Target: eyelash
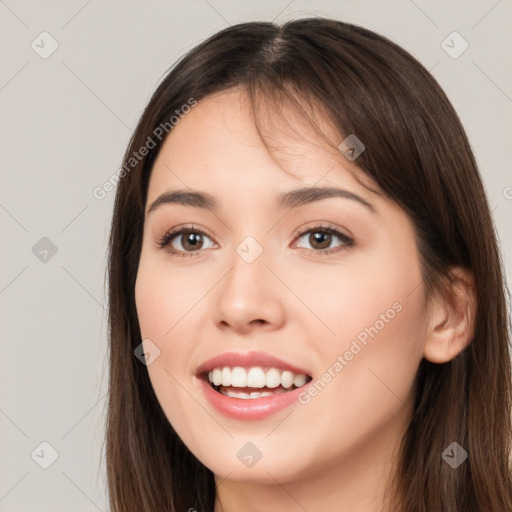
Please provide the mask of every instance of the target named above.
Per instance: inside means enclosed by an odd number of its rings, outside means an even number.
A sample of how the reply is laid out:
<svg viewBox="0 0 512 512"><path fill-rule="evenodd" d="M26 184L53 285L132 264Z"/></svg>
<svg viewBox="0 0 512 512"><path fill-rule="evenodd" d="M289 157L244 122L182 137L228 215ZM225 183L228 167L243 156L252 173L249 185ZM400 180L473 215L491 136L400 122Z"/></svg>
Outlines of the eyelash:
<svg viewBox="0 0 512 512"><path fill-rule="evenodd" d="M337 236L344 244L333 249L324 249L320 250L308 249L319 255L334 253L345 250L355 245L354 240L335 228L321 224L318 224L312 227L300 228L294 235L294 239L302 237L305 234L312 232L321 232ZM195 234L200 234L209 238L212 238L201 229L193 225L191 225L173 229L165 233L157 242L157 246L161 249L165 249L177 235L194 233ZM198 255L202 250L194 251L168 250L171 255L177 255L180 257L193 257Z"/></svg>

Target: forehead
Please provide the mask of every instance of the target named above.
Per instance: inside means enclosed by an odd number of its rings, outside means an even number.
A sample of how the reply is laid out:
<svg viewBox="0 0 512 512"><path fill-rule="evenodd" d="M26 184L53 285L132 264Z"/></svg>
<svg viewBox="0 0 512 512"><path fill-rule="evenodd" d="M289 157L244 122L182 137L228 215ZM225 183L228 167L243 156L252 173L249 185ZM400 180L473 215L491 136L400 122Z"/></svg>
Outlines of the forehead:
<svg viewBox="0 0 512 512"><path fill-rule="evenodd" d="M264 120L257 127L249 97L242 89L231 89L204 98L182 118L167 137L154 164L148 190L148 201L168 188L199 188L209 190L212 194L220 196L237 191L241 194L247 189L276 190L288 189L299 184L311 186L345 186L364 194L369 192L353 177L365 178L359 168L320 138L305 118L290 110L283 116L260 111L260 118ZM317 119L321 128L334 143L339 136L327 120ZM263 133L266 145L261 137Z"/></svg>

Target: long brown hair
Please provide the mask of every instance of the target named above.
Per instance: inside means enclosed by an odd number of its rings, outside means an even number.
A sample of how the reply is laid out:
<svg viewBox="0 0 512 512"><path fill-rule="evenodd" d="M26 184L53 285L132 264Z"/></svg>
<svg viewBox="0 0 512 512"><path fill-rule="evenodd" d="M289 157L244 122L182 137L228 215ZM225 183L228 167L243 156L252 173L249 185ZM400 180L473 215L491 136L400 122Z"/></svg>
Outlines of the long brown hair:
<svg viewBox="0 0 512 512"><path fill-rule="evenodd" d="M158 127L171 131L169 120L192 99L198 102L207 95L234 87L244 87L250 95L256 120L260 122L261 105L271 106L278 113L292 107L314 123L311 105L319 105L340 132L339 142L349 134L356 134L366 147L356 163L412 219L420 252L425 289L430 296L446 283L453 265L467 269L474 278L477 307L472 343L450 362L438 365L422 359L415 383L416 397L412 418L402 442L399 462L390 480L396 483L396 509L405 512L453 512L512 511L511 454L512 432L510 326L506 303L506 287L492 217L472 151L458 116L436 81L418 61L390 40L358 26L323 18L293 20L282 25L266 22L242 23L220 31L193 49L172 68L152 95L128 146L119 177L109 244L109 337L110 375L106 443L108 487L112 512L213 511L215 496L214 475L184 445L163 413L152 388L146 368L133 354L142 341L133 296L141 248L147 189L152 166L165 139ZM469 459L455 470L440 455L455 440L469 453ZM153 144L142 158L140 148Z"/></svg>

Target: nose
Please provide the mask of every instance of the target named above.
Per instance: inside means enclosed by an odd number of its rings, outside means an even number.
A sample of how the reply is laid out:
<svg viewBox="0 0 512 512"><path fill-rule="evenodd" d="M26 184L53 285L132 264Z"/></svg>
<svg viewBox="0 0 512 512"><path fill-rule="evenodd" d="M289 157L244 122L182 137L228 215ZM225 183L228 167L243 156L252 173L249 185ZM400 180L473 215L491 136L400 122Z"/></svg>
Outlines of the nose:
<svg viewBox="0 0 512 512"><path fill-rule="evenodd" d="M236 252L230 260L231 267L215 291L214 302L214 322L221 330L232 330L239 334L246 334L255 329L270 331L281 328L285 321L284 292L282 285L271 270L267 267L268 261L267 252L263 251L253 262L242 252Z"/></svg>

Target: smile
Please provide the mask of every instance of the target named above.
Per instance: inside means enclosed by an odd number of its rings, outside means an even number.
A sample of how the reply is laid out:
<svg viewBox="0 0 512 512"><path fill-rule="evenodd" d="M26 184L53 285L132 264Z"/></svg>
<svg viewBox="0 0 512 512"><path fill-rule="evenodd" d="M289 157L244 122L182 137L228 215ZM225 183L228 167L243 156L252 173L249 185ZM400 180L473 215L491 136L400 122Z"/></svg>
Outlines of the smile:
<svg viewBox="0 0 512 512"><path fill-rule="evenodd" d="M196 370L196 377L202 393L213 408L225 416L241 420L255 420L267 417L298 401L298 396L312 379L308 371L271 354L255 351L249 352L227 352L216 356L202 363Z"/></svg>
<svg viewBox="0 0 512 512"><path fill-rule="evenodd" d="M274 367L268 368L264 368L256 366L249 368L223 366L225 367L217 367L208 372L208 380L214 390L226 396L241 399L253 399L285 393L301 387L312 378L305 374L295 373L288 370L283 370Z"/></svg>

